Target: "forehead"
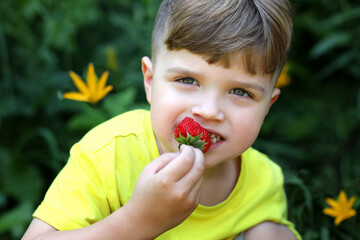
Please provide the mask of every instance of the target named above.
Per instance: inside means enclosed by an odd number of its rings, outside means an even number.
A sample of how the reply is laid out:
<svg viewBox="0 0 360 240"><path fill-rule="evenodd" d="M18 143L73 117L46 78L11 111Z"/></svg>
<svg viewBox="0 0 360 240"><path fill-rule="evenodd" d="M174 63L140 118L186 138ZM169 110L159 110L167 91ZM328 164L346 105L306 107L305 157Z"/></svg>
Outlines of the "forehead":
<svg viewBox="0 0 360 240"><path fill-rule="evenodd" d="M241 58L236 55L229 57L230 66L226 67L220 62L212 64L210 64L200 55L192 53L187 50L180 50L174 51L164 50L159 56L155 64L154 73L155 78L163 76L168 77L174 76L179 77L191 77L198 80L205 79L221 80L221 83L228 84L235 84L258 83L259 88L264 92L267 89L272 87L271 76L267 75L259 75L249 74L244 68Z"/></svg>
<svg viewBox="0 0 360 240"><path fill-rule="evenodd" d="M276 65L269 55L269 52L252 47L245 46L237 51L227 52L223 52L217 56L212 52L197 53L192 51L193 50L185 48L175 49L170 49L165 43L164 36L159 37L158 41L153 44L152 53L152 57L154 60L158 58L157 57L162 55L169 51L175 51L187 50L191 53L193 53L200 56L211 64L220 64L224 66L224 67L228 67L233 64L243 67L246 71L250 74L276 75L277 69ZM268 64L269 61L274 63L272 64Z"/></svg>
<svg viewBox="0 0 360 240"><path fill-rule="evenodd" d="M251 67L254 71L249 71L249 66L248 57L242 52L237 52L230 54L225 57L214 63L209 63L207 55L196 54L189 51L185 49L179 50L169 50L163 46L157 51L157 55L153 62L153 66L154 70L158 67L165 68L171 68L172 65L185 65L189 66L193 68L214 66L219 67L233 71L233 70L240 71L247 75L252 76L260 76L263 78L269 79L270 83L273 76L272 74L265 74L261 69L261 65L256 63L262 62L259 56L251 56L254 63Z"/></svg>

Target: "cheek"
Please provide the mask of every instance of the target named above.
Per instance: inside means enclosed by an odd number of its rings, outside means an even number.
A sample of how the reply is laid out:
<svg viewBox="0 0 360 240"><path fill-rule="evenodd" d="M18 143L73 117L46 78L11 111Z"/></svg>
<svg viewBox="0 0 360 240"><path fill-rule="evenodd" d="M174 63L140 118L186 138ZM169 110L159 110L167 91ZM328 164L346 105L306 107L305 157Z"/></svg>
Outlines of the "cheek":
<svg viewBox="0 0 360 240"><path fill-rule="evenodd" d="M161 145L162 150L166 152L169 151L177 151L177 145L173 136L173 132L176 126L175 126L178 120L179 115L185 111L184 108L185 107L181 102L181 101L170 89L163 88L153 92L151 107L151 117L153 128L153 130Z"/></svg>
<svg viewBox="0 0 360 240"><path fill-rule="evenodd" d="M239 128L238 132L238 136L241 137L242 140L247 139L250 141L255 141L256 138L259 132L261 125L256 121L247 121L242 123L243 127Z"/></svg>
<svg viewBox="0 0 360 240"><path fill-rule="evenodd" d="M234 123L233 126L233 133L236 134L237 142L238 142L242 144L246 147L250 147L256 139L260 131L264 118L264 114L263 114L259 112L251 112L247 112L242 114L238 117L239 120Z"/></svg>
<svg viewBox="0 0 360 240"><path fill-rule="evenodd" d="M164 81L158 81L163 84L156 84L153 86L152 97L151 110L157 112L155 113L161 115L166 118L167 118L185 111L189 104L187 100L188 96L182 92L178 90L170 83L163 80Z"/></svg>
<svg viewBox="0 0 360 240"><path fill-rule="evenodd" d="M168 152L172 150L173 128L173 126L171 118L169 117L161 111L159 112L152 109L151 110L151 118L153 129L153 131L160 145L160 147L163 152Z"/></svg>
<svg viewBox="0 0 360 240"><path fill-rule="evenodd" d="M254 142L256 139L260 131L262 124L262 122L258 121L253 121L249 122L247 126L248 126L245 131L245 135L249 138L250 141Z"/></svg>
<svg viewBox="0 0 360 240"><path fill-rule="evenodd" d="M154 94L152 98L151 108L151 112L160 117L156 118L160 121L162 120L165 121L169 121L168 117L169 118L172 118L173 116L174 115L182 109L182 105L180 100L176 97L176 95L169 92L164 92L158 91L160 92L154 92Z"/></svg>

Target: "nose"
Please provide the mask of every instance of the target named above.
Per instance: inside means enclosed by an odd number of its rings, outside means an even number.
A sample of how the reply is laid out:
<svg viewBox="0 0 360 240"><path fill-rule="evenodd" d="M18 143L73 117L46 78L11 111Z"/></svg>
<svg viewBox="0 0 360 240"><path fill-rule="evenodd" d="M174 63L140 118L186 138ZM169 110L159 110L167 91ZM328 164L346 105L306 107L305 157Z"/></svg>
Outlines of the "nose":
<svg viewBox="0 0 360 240"><path fill-rule="evenodd" d="M221 101L217 98L214 96L203 96L192 108L192 115L203 119L207 121L223 121L225 117L224 113L221 109Z"/></svg>

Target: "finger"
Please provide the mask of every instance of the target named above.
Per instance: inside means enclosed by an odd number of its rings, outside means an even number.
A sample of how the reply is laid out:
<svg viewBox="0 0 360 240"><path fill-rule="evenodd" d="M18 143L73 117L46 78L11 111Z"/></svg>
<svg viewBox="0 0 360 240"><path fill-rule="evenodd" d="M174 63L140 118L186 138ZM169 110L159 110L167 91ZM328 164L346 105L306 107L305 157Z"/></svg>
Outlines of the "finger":
<svg viewBox="0 0 360 240"><path fill-rule="evenodd" d="M204 157L204 155L201 150L197 149L194 149L195 156L194 163L192 167L188 172L181 180L180 183L190 187L190 189L193 189L197 184L198 186L198 182L202 182L202 180L205 168Z"/></svg>
<svg viewBox="0 0 360 240"><path fill-rule="evenodd" d="M204 157L203 153L199 150L200 151L196 151L196 159L193 167L189 173L181 180L182 181L177 183L180 185L184 184L189 187L188 188L189 190L188 194L189 198L194 200L193 201L197 204L196 205L200 203L201 197L202 184L203 184L205 166L204 161Z"/></svg>
<svg viewBox="0 0 360 240"><path fill-rule="evenodd" d="M159 157L155 159L147 165L147 171L151 172L151 173L155 174L162 170L165 167L173 160L180 155L178 154L180 153L166 153L159 156Z"/></svg>
<svg viewBox="0 0 360 240"><path fill-rule="evenodd" d="M195 153L194 148L186 145L182 145L180 149L180 155L178 156L159 172L160 173L165 175L165 174L169 177L174 181L177 181L184 177L192 168L195 160Z"/></svg>
<svg viewBox="0 0 360 240"><path fill-rule="evenodd" d="M189 197L193 198L193 200L194 198L196 203L200 203L201 195L202 186L203 182L203 178L202 177L198 179L198 180L190 191L189 193Z"/></svg>

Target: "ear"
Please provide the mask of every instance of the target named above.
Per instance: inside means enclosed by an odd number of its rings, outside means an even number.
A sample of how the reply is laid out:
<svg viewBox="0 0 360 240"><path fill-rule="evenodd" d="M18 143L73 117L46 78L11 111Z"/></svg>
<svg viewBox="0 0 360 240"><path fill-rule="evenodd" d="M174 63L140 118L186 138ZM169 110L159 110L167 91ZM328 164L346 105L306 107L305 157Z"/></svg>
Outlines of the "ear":
<svg viewBox="0 0 360 240"><path fill-rule="evenodd" d="M270 101L267 112L268 113L271 107L276 101L278 99L281 92L279 88L274 88L272 92L271 98Z"/></svg>
<svg viewBox="0 0 360 240"><path fill-rule="evenodd" d="M281 92L279 88L274 88L272 94L269 107L270 108L273 104L278 99Z"/></svg>
<svg viewBox="0 0 360 240"><path fill-rule="evenodd" d="M142 60L142 65L141 65L143 76L145 90L146 94L146 98L149 104L151 104L151 98L153 75L152 63L149 57L143 57Z"/></svg>

